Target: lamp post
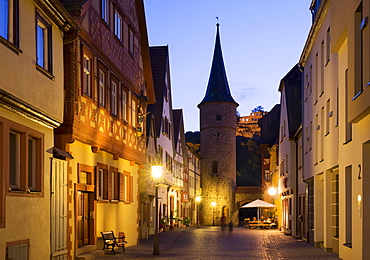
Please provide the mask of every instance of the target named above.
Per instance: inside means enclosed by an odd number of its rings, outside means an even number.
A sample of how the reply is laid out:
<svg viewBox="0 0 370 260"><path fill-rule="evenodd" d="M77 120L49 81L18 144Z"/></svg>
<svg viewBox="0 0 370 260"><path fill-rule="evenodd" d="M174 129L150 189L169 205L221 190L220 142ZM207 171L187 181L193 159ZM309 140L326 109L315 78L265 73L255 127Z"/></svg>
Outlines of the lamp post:
<svg viewBox="0 0 370 260"><path fill-rule="evenodd" d="M214 215L214 207L216 206L216 202L213 201L211 204L212 205L212 209L213 215L212 213L213 222L213 226L215 226Z"/></svg>
<svg viewBox="0 0 370 260"><path fill-rule="evenodd" d="M201 200L201 197L199 196L196 197L197 207L196 218L197 224L197 228L199 228L199 204Z"/></svg>
<svg viewBox="0 0 370 260"><path fill-rule="evenodd" d="M153 244L153 255L159 255L159 228L158 203L158 194L159 178L161 177L162 173L162 166L157 165L153 165L155 166L152 166L152 177L154 178L156 182L155 189L155 230Z"/></svg>

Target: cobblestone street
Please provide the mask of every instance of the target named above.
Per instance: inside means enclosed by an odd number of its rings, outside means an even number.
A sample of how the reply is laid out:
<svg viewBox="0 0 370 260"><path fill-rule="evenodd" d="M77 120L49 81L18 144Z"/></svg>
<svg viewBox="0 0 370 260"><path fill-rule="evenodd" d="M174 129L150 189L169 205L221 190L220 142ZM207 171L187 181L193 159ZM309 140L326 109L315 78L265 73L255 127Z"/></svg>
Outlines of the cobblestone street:
<svg viewBox="0 0 370 260"><path fill-rule="evenodd" d="M339 259L337 255L312 246L304 241L295 239L276 230L252 230L239 227L234 228L232 234L227 231L222 233L219 227L202 227L198 229L192 227L188 228L180 228L165 232L160 233L160 256L152 256L153 248L153 239L142 240L139 245L126 248L126 253L122 253L119 249L116 256L112 255L106 255L97 259L178 259L221 259L225 260L232 259L268 259L272 260L289 259L309 260L324 259Z"/></svg>

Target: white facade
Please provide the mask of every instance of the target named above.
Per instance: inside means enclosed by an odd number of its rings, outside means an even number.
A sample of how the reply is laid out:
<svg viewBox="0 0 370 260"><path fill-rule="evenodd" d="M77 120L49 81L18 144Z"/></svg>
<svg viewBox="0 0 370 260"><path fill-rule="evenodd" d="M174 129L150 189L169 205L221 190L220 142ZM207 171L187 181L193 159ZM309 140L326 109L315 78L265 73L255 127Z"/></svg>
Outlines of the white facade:
<svg viewBox="0 0 370 260"><path fill-rule="evenodd" d="M304 68L303 105L303 177L308 184L308 203L307 207L308 229L308 240L316 245L338 253L341 259L370 259L370 249L366 245L370 238L370 227L367 223L367 216L370 212L368 200L370 194L368 188L370 184L367 177L369 169L369 150L368 146L370 135L368 130L370 125L369 108L370 91L367 86L370 80L368 56L370 52L370 33L367 23L370 1L348 0L334 1L324 0L320 1L316 0L311 3L314 16L313 24L303 52L300 61Z"/></svg>

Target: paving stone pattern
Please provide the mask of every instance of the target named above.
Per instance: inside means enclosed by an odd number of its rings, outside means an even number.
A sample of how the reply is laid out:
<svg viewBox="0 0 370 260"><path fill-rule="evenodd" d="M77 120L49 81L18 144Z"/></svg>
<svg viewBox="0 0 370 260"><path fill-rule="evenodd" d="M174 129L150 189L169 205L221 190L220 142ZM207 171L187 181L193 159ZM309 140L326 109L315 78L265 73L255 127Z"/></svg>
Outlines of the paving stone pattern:
<svg viewBox="0 0 370 260"><path fill-rule="evenodd" d="M339 259L337 255L312 246L304 241L295 239L293 237L284 235L282 232L275 230L252 230L239 227L234 228L232 232L227 231L221 232L220 227L214 226L196 228L192 227L186 228L178 228L171 231L160 233L160 256L152 256L153 248L153 239L142 240L139 245L128 247L126 249L126 253L119 252L116 256L112 255L108 255L98 258L98 260L109 259L175 259L194 260L199 259L212 260L247 259L260 260L264 259L271 260L290 260L288 259L303 260L308 259L313 260L328 259L330 260Z"/></svg>

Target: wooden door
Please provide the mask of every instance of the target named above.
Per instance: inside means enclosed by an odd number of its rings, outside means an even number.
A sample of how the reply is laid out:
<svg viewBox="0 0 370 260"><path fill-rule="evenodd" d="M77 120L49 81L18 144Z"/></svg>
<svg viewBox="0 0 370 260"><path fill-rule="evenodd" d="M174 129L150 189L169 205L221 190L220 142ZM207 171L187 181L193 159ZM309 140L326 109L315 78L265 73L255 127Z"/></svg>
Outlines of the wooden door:
<svg viewBox="0 0 370 260"><path fill-rule="evenodd" d="M76 216L77 224L77 231L78 247L82 246L90 244L89 243L89 202L88 198L89 198L88 193L80 191L76 191L78 192L77 197L77 212Z"/></svg>
<svg viewBox="0 0 370 260"><path fill-rule="evenodd" d="M51 165L52 169L51 174L52 181L51 182L51 251L51 259L60 260L67 259L67 252L68 254L67 245L67 165L68 167L67 161L61 160L55 158L51 158Z"/></svg>
<svg viewBox="0 0 370 260"><path fill-rule="evenodd" d="M306 227L305 216L306 201L306 197L305 195L301 195L300 197L299 195L299 206L298 223L298 235L305 238L306 236L306 230L305 225Z"/></svg>

